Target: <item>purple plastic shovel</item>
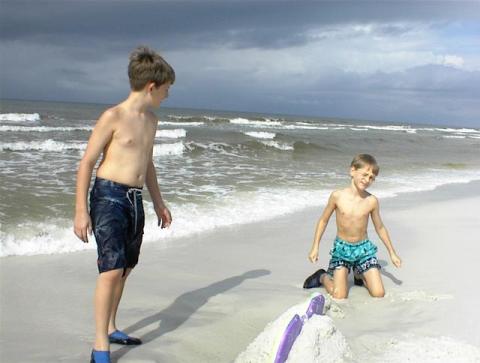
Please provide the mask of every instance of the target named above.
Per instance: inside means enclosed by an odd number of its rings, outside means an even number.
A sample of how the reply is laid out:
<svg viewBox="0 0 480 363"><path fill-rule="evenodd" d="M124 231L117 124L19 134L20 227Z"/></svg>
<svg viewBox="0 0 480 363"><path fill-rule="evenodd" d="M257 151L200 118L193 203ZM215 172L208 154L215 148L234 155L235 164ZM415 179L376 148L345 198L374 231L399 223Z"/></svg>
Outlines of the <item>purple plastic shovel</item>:
<svg viewBox="0 0 480 363"><path fill-rule="evenodd" d="M284 363L287 359L291 349L296 339L300 333L302 329L304 321L312 317L314 314L321 315L323 314L323 310L325 299L323 295L320 295L313 297L307 309L306 314L301 317L296 313L289 323L283 335L275 358L274 363Z"/></svg>

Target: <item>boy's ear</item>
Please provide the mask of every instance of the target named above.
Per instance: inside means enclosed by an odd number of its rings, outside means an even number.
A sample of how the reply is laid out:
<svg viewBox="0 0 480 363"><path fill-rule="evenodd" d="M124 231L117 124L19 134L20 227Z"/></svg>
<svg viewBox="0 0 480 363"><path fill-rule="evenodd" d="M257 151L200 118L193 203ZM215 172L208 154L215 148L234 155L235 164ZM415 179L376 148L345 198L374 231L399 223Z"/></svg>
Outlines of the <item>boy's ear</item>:
<svg viewBox="0 0 480 363"><path fill-rule="evenodd" d="M353 176L353 172L355 171L355 168L352 166L350 169L350 176L354 177Z"/></svg>
<svg viewBox="0 0 480 363"><path fill-rule="evenodd" d="M155 82L149 82L147 85L147 90L148 92L152 92L155 87Z"/></svg>

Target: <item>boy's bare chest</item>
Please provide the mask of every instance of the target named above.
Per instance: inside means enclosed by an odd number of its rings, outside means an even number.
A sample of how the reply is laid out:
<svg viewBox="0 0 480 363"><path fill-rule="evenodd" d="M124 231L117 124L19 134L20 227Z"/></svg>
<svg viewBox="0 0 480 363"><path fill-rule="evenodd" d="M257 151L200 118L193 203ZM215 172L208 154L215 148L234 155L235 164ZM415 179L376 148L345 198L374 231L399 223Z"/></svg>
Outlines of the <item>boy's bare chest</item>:
<svg viewBox="0 0 480 363"><path fill-rule="evenodd" d="M118 147L127 148L138 148L142 149L151 147L153 143L155 132L155 128L151 125L144 123L138 123L130 122L120 124L118 128L114 131L113 141Z"/></svg>
<svg viewBox="0 0 480 363"><path fill-rule="evenodd" d="M346 198L346 199L338 201L336 210L337 216L342 218L351 219L363 218L368 217L371 211L371 206L369 202L365 200L357 201L359 200L354 200Z"/></svg>

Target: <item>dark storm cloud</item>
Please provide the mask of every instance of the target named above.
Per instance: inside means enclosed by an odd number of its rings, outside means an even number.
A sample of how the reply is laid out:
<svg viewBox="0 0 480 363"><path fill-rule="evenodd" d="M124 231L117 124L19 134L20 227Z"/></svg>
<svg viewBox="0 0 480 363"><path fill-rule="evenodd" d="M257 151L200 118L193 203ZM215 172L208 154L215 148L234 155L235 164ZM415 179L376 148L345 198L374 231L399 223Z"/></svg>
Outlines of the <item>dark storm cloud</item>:
<svg viewBox="0 0 480 363"><path fill-rule="evenodd" d="M147 44L160 51L174 67L178 77L167 106L319 115L382 120L475 123L480 119L479 106L473 101L480 96L478 67L479 51L473 48L479 35L480 2L400 1L187 1L2 1L0 7L1 97L113 103L128 94L128 81L126 75L127 55L137 44ZM452 25L459 26L462 44L448 32ZM457 55L456 44L460 44L465 50ZM462 61L476 69L462 69ZM451 63L459 62L455 69Z"/></svg>
<svg viewBox="0 0 480 363"><path fill-rule="evenodd" d="M435 22L462 20L479 20L479 2L441 2L437 1L381 2L357 1L353 2L241 1L190 1L164 2L142 1L129 2L123 1L40 1L3 1L0 16L1 40L43 41L48 40L58 44L63 42L88 45L92 41L100 41L109 48L119 47L118 41L129 42L155 38L168 50L226 44L235 47L281 47L308 42L307 30L323 26L354 23L410 21ZM405 31L403 27L393 24L382 27L387 35Z"/></svg>

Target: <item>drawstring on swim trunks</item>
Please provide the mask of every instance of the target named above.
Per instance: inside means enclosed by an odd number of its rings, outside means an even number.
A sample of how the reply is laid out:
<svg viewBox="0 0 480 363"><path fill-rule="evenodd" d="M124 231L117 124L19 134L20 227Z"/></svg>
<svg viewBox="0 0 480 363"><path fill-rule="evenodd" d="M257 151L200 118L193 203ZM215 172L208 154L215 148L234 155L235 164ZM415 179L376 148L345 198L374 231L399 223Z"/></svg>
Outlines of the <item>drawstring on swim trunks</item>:
<svg viewBox="0 0 480 363"><path fill-rule="evenodd" d="M134 226L134 235L136 235L137 227L137 193L141 193L142 191L142 189L136 188L129 188L126 193L126 196L130 203L134 208L135 219ZM130 193L133 193L134 204L130 198Z"/></svg>

